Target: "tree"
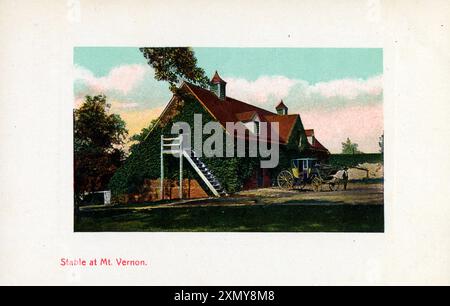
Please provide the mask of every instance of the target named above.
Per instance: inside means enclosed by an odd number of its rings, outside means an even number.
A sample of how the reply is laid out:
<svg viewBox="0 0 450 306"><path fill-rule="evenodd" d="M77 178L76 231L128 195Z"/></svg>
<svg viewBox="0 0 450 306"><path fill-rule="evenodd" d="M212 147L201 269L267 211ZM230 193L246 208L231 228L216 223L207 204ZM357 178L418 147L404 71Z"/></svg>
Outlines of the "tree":
<svg viewBox="0 0 450 306"><path fill-rule="evenodd" d="M144 127L141 131L141 132L130 137L130 141L135 142L131 145L130 146L130 152L133 152L138 146L146 137L149 134L153 127L156 123L158 119L157 118L152 120L151 121L148 127Z"/></svg>
<svg viewBox="0 0 450 306"><path fill-rule="evenodd" d="M106 185L114 172L120 165L124 157L124 145L128 132L125 127L125 123L117 114L108 114L109 105L106 102L106 96L102 95L96 96L86 96L84 102L80 108L74 110L74 188L77 201L83 193L104 189Z"/></svg>
<svg viewBox="0 0 450 306"><path fill-rule="evenodd" d="M342 153L345 154L361 154L362 152L358 150L358 144L354 143L353 144L349 138L347 138L346 142L343 142L342 145Z"/></svg>
<svg viewBox="0 0 450 306"><path fill-rule="evenodd" d="M383 133L379 138L380 153L382 153L383 155L384 151L384 131Z"/></svg>
<svg viewBox="0 0 450 306"><path fill-rule="evenodd" d="M168 47L163 48L141 48L139 49L143 54L150 66L154 68L155 72L155 79L169 82L171 91L176 92L177 86L182 80L186 80L200 86L205 87L209 85L209 79L207 78L203 69L197 66L197 60L193 51L192 48L184 47L178 47L174 48Z"/></svg>

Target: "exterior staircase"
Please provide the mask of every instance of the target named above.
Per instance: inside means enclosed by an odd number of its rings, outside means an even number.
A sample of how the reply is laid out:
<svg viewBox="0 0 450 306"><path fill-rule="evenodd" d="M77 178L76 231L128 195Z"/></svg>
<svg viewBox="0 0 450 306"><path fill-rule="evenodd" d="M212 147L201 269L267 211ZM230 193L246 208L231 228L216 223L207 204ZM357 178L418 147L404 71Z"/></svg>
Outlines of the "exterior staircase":
<svg viewBox="0 0 450 306"><path fill-rule="evenodd" d="M194 150L185 148L183 146L183 135L177 136L179 137L166 138L161 134L161 190L163 190L164 169L163 164L163 155L167 153L168 154L182 154L191 165L213 194L217 197L226 196L228 195L225 189L203 161L197 156ZM182 170L183 166L182 157L180 157L180 186L182 181ZM182 197L182 192L180 187L180 197Z"/></svg>
<svg viewBox="0 0 450 306"><path fill-rule="evenodd" d="M208 168L204 162L200 158L196 156L195 152L192 150L183 150L183 154L205 183L213 193L217 197L223 196L227 196L227 193L225 189L214 175Z"/></svg>

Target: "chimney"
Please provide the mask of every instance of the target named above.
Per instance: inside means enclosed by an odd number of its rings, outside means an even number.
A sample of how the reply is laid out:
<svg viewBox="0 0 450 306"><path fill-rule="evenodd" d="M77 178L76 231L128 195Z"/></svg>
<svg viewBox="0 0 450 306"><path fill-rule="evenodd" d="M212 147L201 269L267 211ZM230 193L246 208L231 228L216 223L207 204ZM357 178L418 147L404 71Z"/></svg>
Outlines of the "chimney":
<svg viewBox="0 0 450 306"><path fill-rule="evenodd" d="M283 102L283 101L282 99L276 107L276 110L278 115L287 115L288 113L288 108Z"/></svg>
<svg viewBox="0 0 450 306"><path fill-rule="evenodd" d="M226 98L226 82L222 79L220 77L217 71L216 71L212 79L211 80L211 91L215 93L221 100L225 100Z"/></svg>

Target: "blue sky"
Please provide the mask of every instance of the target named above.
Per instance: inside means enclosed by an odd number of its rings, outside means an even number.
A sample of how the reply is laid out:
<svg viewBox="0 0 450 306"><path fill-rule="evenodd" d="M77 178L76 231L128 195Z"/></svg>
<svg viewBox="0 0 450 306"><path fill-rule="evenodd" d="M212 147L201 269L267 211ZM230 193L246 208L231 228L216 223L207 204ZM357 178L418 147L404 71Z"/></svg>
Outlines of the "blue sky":
<svg viewBox="0 0 450 306"><path fill-rule="evenodd" d="M193 48L198 61L198 65L203 68L208 75L212 75L216 69L223 75L251 80L255 80L262 75L283 75L289 78L295 78L305 80L312 83L344 78L366 78L383 73L383 64L382 49L376 48L363 49L349 48ZM74 49L74 63L89 69L98 77L107 75L112 68L125 64L143 64L147 63L137 47L79 47Z"/></svg>
<svg viewBox="0 0 450 306"><path fill-rule="evenodd" d="M227 81L227 95L270 110L283 98L291 112L299 113L306 128L314 128L317 136L332 152L339 152L341 144L347 137L360 144L360 149L366 152L373 152L377 150L377 140L383 129L382 99L383 49L345 48L340 49L334 48L193 48L199 64L210 77L217 69L223 79ZM130 134L134 134L147 125L149 121L158 115L171 97L167 83L155 81L153 69L147 65L145 59L136 47L76 47L74 51L75 78L74 85L75 105L82 103L84 95L105 93L112 105L112 110L123 117L130 129Z"/></svg>
<svg viewBox="0 0 450 306"><path fill-rule="evenodd" d="M295 48L196 48L194 50L198 59L198 63L210 76L216 69L223 75L250 80L255 80L262 75L282 75L289 78L301 79L313 83L345 78L366 78L382 73L382 49L359 49L307 48L301 49Z"/></svg>

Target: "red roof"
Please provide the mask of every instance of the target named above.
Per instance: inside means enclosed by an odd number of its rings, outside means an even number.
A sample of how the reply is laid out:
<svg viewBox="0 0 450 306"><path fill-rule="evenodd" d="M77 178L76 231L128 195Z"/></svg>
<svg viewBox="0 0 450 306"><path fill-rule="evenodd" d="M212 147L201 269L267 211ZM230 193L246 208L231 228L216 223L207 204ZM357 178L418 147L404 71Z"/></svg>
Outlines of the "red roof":
<svg viewBox="0 0 450 306"><path fill-rule="evenodd" d="M288 143L290 135L299 116L298 114L286 115L279 115L273 114L275 115L267 115L263 117L269 122L278 122L279 124L279 132L280 142L284 143Z"/></svg>
<svg viewBox="0 0 450 306"><path fill-rule="evenodd" d="M307 137L314 136L314 129L305 129L305 133Z"/></svg>
<svg viewBox="0 0 450 306"><path fill-rule="evenodd" d="M235 114L237 119L240 121L245 122L251 121L257 114L257 112L255 111L246 111L248 112L239 113Z"/></svg>
<svg viewBox="0 0 450 306"><path fill-rule="evenodd" d="M314 150L324 151L328 151L317 139L314 135L314 129L305 129L305 133L307 137L313 137L312 143L308 142Z"/></svg>
<svg viewBox="0 0 450 306"><path fill-rule="evenodd" d="M321 151L327 151L328 153L328 149L326 148L314 137L314 140L312 146L313 149Z"/></svg>
<svg viewBox="0 0 450 306"><path fill-rule="evenodd" d="M211 78L211 83L215 84L220 83L225 83L226 85L226 83L219 75L217 71L216 71L212 79Z"/></svg>
<svg viewBox="0 0 450 306"><path fill-rule="evenodd" d="M197 98L216 120L226 127L226 122L244 122L252 120L257 114L262 122L267 122L269 127L271 123L278 122L279 124L279 140L281 144L287 144L289 138L297 120L301 120L299 114L284 115L280 115L258 107L226 96L224 101L218 98L216 94L208 90L186 82L182 85ZM314 141L311 145L312 149L322 151L328 151L314 136ZM305 130L306 136L313 136L314 132L313 128L308 130ZM270 135L268 135L268 139L270 142Z"/></svg>
<svg viewBox="0 0 450 306"><path fill-rule="evenodd" d="M288 115L279 115L274 113L247 103L228 97L221 101L213 92L186 82L184 84L193 95L202 103L215 119L216 119L225 127L227 122L249 121L257 114L262 122L272 123L277 121L279 124L279 134L280 142L286 144L288 141L292 130L298 118L300 119L298 114Z"/></svg>
<svg viewBox="0 0 450 306"><path fill-rule="evenodd" d="M283 100L281 100L277 106L275 108L276 110L283 109L287 108L287 107L283 102Z"/></svg>

